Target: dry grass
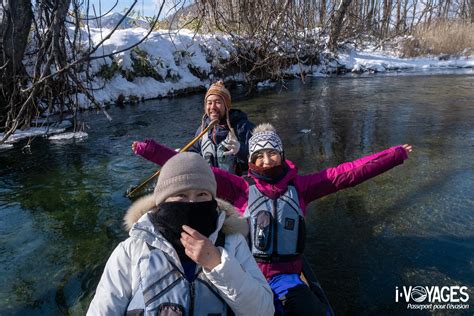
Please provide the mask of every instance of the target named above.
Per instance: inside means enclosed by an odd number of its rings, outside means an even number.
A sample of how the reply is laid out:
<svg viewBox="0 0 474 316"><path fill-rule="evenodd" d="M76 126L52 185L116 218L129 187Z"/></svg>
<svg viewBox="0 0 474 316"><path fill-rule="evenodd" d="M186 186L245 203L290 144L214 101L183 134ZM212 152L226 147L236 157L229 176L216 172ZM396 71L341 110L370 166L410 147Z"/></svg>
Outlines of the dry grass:
<svg viewBox="0 0 474 316"><path fill-rule="evenodd" d="M407 38L402 45L402 55L405 57L413 57L425 55L469 55L474 54L474 24L466 22L457 22L442 20L433 22L429 25L425 24L416 27L411 37Z"/></svg>

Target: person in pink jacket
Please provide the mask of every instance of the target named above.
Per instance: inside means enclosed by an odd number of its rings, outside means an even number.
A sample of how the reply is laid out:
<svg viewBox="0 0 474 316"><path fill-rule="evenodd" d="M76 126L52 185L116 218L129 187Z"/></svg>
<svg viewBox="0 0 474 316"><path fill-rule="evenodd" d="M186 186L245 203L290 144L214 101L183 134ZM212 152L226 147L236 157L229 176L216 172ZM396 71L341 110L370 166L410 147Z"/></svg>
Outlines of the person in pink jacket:
<svg viewBox="0 0 474 316"><path fill-rule="evenodd" d="M371 155L308 175L299 175L296 167L290 160L285 160L282 141L271 124L261 124L255 128L249 142L249 171L247 177L239 177L217 168L212 168L217 182L217 196L228 201L238 208L241 214L249 218L250 228L250 248L260 268L274 292L277 306L280 302L285 315L326 315L327 307L310 290L300 278L304 243L304 219L307 205L317 199L345 188L354 186L403 163L413 148L407 144L393 147ZM143 142L134 142L131 147L135 153L160 165L176 154L173 150L151 140Z"/></svg>

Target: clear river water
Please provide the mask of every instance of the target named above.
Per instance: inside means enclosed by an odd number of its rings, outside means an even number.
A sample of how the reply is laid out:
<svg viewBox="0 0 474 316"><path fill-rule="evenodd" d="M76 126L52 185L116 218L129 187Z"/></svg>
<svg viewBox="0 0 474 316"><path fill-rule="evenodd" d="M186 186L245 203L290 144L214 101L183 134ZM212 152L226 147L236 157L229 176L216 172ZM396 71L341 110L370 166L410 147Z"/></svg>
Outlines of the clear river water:
<svg viewBox="0 0 474 316"><path fill-rule="evenodd" d="M425 73L308 78L304 85L298 80L289 81L284 89L278 86L245 96L241 88L233 89L233 106L246 112L253 122L271 122L282 136L286 157L298 166L300 174L315 172L398 144L411 143L415 150L404 164L360 185L317 200L308 208L306 254L337 315L354 314L377 315L413 313L404 301L395 301L396 286L468 286L470 309L458 310L453 314L472 314L474 309L474 110L474 71L462 72ZM152 138L173 148L181 147L191 139L202 115L203 93L185 97L147 101L133 106L111 107L108 111L113 121L108 121L103 113L89 112L82 115L89 137L83 141L55 142L40 138L35 139L28 150L22 149L26 142L17 143L14 149L0 152L0 315L81 315L85 313L108 257L116 245L127 237L121 226L123 216L131 202L122 195L126 189L157 170L157 166L132 154L131 141ZM415 311L420 315L430 314L426 311Z"/></svg>

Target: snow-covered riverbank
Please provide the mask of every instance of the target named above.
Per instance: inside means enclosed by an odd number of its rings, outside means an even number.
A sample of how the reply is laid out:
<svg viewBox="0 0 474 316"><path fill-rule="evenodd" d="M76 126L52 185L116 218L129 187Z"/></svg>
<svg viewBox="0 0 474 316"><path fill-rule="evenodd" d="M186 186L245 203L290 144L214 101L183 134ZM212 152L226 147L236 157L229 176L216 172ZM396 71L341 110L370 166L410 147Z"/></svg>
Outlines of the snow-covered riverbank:
<svg viewBox="0 0 474 316"><path fill-rule="evenodd" d="M92 93L98 102L105 105L120 102L131 102L188 93L194 91L203 90L213 81L219 79L236 82L243 81L243 74L230 69L225 69L225 65L236 56L236 51L230 38L225 36L199 35L187 30L172 33L163 31L152 32L148 38L136 48L119 54L94 60L91 66L91 73L95 75L92 85ZM353 73L430 70L464 68L474 70L474 55L459 57L443 57L404 58L398 57L396 50L385 51L368 46L364 49L357 49L349 44L336 56L320 51L319 65L297 64L281 70L285 77L298 76L301 72L313 76L324 76L348 71ZM148 31L141 28L131 28L116 31L95 54L99 56L106 55L123 49L137 43ZM63 133L67 127L36 127L25 131L18 131L7 140L6 144L0 145L0 149L12 148L11 143L33 136ZM93 42L97 43L108 34L109 30L91 29L90 34ZM79 95L80 108L86 109L92 106L84 95ZM87 38L87 34L83 33L83 39ZM265 86L268 82L260 85Z"/></svg>
<svg viewBox="0 0 474 316"><path fill-rule="evenodd" d="M139 45L139 51L130 51L117 55L113 62L110 58L96 62L94 71L99 73L100 67L116 70L107 75L111 76L110 80L96 80L97 87L105 87L93 94L101 103L112 103L122 97L126 100L139 100L170 96L183 91L191 91L208 86L211 81L218 79L230 80L238 82L243 80L243 73L230 73L221 67L232 58L235 58L236 52L229 37L221 36L197 35L188 30L182 30L178 33L160 32L153 32L145 42ZM302 70L305 74L319 76L342 72L381 72L397 70L419 70L446 68L474 68L474 56L448 59L436 57L429 57L405 59L397 56L396 52L375 50L371 47L362 50L358 50L348 45L338 56L328 58L327 52L321 52L320 65L296 64L281 71L286 76L293 75L298 76ZM127 47L138 41L147 31L139 28L119 30L105 43L104 49L98 53L107 54ZM129 74L137 73L137 57L144 59L141 67L150 67L150 76L130 78ZM96 29L92 34L95 43L103 36ZM86 101L84 107L89 106Z"/></svg>

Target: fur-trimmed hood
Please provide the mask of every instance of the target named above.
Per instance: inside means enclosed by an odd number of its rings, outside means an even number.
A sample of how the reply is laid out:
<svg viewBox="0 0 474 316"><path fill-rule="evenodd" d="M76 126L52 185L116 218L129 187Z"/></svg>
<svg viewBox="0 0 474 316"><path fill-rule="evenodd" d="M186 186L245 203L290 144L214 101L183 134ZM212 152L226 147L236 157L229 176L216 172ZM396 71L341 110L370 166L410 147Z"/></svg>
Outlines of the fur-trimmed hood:
<svg viewBox="0 0 474 316"><path fill-rule="evenodd" d="M216 199L218 204L218 212L224 212L226 216L222 227L222 231L225 235L238 233L247 236L249 232L249 226L246 219L241 216L236 209L236 208L226 201L220 199ZM124 217L124 227L128 232L137 221L146 213L154 208L155 208L155 202L153 194L150 194L135 201L128 209Z"/></svg>

